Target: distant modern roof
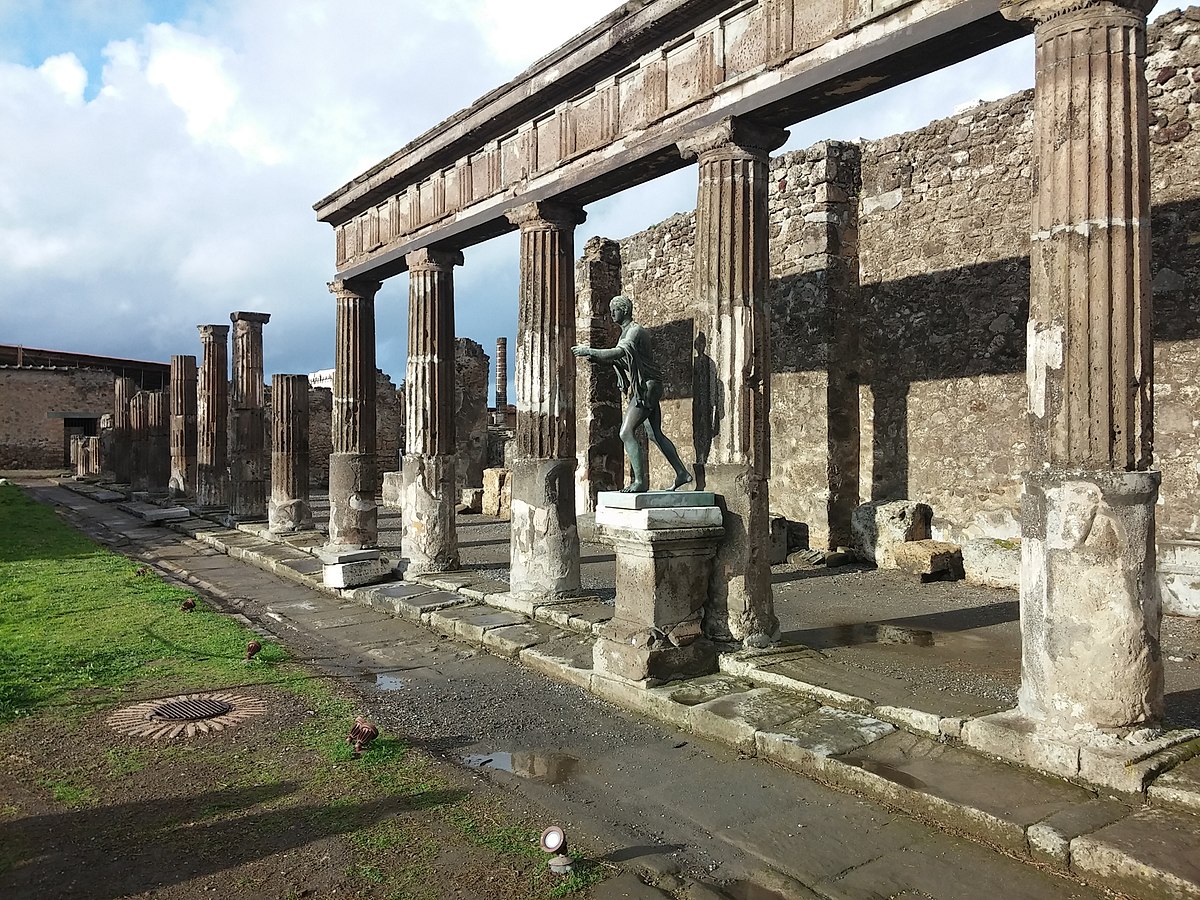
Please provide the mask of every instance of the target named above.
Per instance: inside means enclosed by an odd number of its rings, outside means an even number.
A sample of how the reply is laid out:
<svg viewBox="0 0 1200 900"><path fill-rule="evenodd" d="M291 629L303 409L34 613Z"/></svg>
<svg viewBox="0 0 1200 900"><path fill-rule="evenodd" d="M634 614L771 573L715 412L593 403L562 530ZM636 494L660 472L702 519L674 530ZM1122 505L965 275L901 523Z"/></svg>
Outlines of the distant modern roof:
<svg viewBox="0 0 1200 900"><path fill-rule="evenodd" d="M14 344L0 344L0 365L35 367L93 367L117 370L122 369L133 369L170 372L170 363L112 357L66 351L27 347Z"/></svg>

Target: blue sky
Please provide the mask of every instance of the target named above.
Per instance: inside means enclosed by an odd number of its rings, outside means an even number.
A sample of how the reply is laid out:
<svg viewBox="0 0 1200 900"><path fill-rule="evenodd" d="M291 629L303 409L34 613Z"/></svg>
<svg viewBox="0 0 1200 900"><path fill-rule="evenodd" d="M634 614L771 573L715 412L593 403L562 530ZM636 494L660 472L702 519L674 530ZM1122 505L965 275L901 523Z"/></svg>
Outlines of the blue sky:
<svg viewBox="0 0 1200 900"><path fill-rule="evenodd" d="M200 351L196 324L227 321L232 309L262 310L274 315L263 336L267 372L305 372L333 365L333 305L324 285L333 272L333 237L310 210L314 201L505 80L618 5L616 0L197 0L185 3L126 0L0 0L0 134L20 137L0 142L0 342L157 360ZM977 99L995 99L1032 85L1032 43L1027 39L793 128L788 150L829 138L873 138L919 127ZM479 341L491 355L498 335L515 336L517 240L509 235L466 251L466 265L456 273L459 333ZM695 205L695 171L691 167L592 206L575 239L578 250L592 234L621 238ZM398 383L404 375L407 281L404 275L388 281L377 299L379 363ZM1183 5L1163 1L1154 13Z"/></svg>

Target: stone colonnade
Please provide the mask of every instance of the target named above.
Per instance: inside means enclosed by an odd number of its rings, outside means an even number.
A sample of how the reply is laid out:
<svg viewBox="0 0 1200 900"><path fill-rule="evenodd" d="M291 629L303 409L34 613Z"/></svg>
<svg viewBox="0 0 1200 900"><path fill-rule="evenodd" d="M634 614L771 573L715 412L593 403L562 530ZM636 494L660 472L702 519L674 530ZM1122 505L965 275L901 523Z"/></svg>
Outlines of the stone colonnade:
<svg viewBox="0 0 1200 900"><path fill-rule="evenodd" d="M170 437L171 455L170 492L178 496L194 494L196 486L197 448L197 363L193 355L173 355L171 359L170 386Z"/></svg>
<svg viewBox="0 0 1200 900"><path fill-rule="evenodd" d="M262 329L271 318L268 313L238 311L230 314L233 330L232 386L229 411L230 453L229 522L261 520L266 517L267 509L263 342Z"/></svg>
<svg viewBox="0 0 1200 900"><path fill-rule="evenodd" d="M220 508L227 504L228 466L228 341L229 325L202 325L197 327L201 337L203 353L198 382L197 401L197 504L203 508Z"/></svg>

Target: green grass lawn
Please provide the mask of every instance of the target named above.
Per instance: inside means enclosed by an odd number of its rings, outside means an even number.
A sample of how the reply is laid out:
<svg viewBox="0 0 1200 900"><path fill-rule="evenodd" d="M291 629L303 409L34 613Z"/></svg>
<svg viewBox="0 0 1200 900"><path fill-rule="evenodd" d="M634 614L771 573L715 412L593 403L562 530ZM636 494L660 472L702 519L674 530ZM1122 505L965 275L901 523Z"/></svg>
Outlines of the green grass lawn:
<svg viewBox="0 0 1200 900"><path fill-rule="evenodd" d="M41 756L30 750L35 782L48 805L80 812L123 804L122 786L157 767L171 767L186 784L195 779L195 804L187 813L198 822L235 823L248 816L244 791L261 792L254 808L262 834L299 825L320 836L341 836L352 863L346 873L363 897L439 897L430 876L450 845L475 858L480 871L512 871L504 897L557 897L584 891L609 872L593 865L564 881L548 874L531 825L512 814L497 794L465 789L438 761L412 749L402 737L383 734L361 758L353 756L344 735L361 705L336 693L320 674L290 659L284 647L268 640L252 665L243 661L247 641L258 636L198 599L194 612L182 612L179 604L193 593L164 582L154 571L96 545L12 485L0 485L0 740L25 751L34 735L52 735ZM264 742L230 751L228 742L190 745L185 741L137 744L112 740L96 724L117 706L145 698L234 686L284 691L305 714ZM17 837L0 853L0 895L5 874L37 863L38 847ZM0 825L19 823L25 813L18 805L0 805ZM145 839L172 840L166 824L156 838L150 824ZM236 881L252 891L253 876ZM71 837L85 847L88 834Z"/></svg>

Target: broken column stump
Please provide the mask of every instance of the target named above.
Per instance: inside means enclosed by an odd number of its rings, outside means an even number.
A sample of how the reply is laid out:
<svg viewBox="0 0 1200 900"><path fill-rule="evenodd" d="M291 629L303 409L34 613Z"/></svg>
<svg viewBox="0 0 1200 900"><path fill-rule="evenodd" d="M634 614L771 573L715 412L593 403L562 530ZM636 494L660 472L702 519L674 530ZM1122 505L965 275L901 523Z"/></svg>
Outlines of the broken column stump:
<svg viewBox="0 0 1200 900"><path fill-rule="evenodd" d="M597 497L596 527L599 538L612 544L616 553L616 613L601 629L593 651L595 671L650 687L677 679L702 675L717 671L717 648L701 631L708 596L712 564L724 532L721 512L712 493L703 491L630 493L602 492Z"/></svg>
<svg viewBox="0 0 1200 900"><path fill-rule="evenodd" d="M924 583L939 580L960 580L965 576L960 545L928 539L899 544L894 551L894 559L897 568L919 582Z"/></svg>

